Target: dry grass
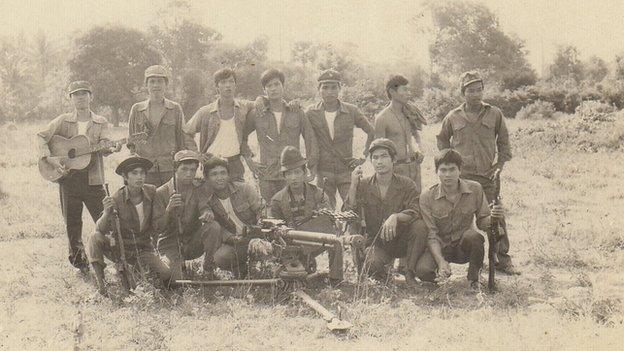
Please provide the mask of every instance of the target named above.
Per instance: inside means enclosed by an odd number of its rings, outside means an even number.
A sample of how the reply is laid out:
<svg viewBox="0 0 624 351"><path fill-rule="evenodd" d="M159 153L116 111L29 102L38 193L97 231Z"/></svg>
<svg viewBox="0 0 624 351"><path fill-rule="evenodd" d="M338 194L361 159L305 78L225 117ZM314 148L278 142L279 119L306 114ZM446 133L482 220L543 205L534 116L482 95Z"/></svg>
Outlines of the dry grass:
<svg viewBox="0 0 624 351"><path fill-rule="evenodd" d="M167 297L145 285L129 299L101 299L91 283L73 272L66 258L66 241L58 203L57 186L40 180L36 167L35 125L18 125L16 130L0 129L0 255L3 259L0 271L0 349L153 350L231 349L244 350L315 350L322 349L363 350L452 349L525 350L620 349L622 340L624 316L622 303L624 254L624 217L619 214L624 206L623 154L612 152L583 153L534 143L537 139L515 140L515 157L504 172L503 190L515 263L525 274L520 277L499 277L501 292L493 295L470 293L465 280L466 267L454 265L453 279L439 289L425 284L409 290L400 285L346 284L338 290L316 285L309 290L325 305L342 309L344 317L355 325L347 335L335 336L326 330L323 322L301 304L260 289L224 289L188 290ZM423 184L434 182L432 154L438 125L428 126L424 134L428 157L423 165ZM114 167L124 156L123 152L107 159L110 186L115 190L121 182L111 174ZM543 121L508 121L513 132L522 123L522 128L543 128ZM93 227L85 212L85 233ZM363 140L360 134L355 148L360 151Z"/></svg>

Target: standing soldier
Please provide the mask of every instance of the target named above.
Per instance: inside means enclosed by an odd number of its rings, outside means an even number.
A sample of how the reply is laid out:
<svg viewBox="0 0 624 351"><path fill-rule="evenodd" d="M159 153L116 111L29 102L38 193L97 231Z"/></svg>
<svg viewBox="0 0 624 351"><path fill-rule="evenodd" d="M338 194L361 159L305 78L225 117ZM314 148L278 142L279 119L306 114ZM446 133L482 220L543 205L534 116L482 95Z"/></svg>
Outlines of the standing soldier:
<svg viewBox="0 0 624 351"><path fill-rule="evenodd" d="M171 270L171 278L174 280L182 278L182 271L186 260L195 259L203 255L208 247L208 234L211 228L202 224L211 220L212 212L208 205L207 196L204 192L204 188L193 182L196 173L200 162L200 158L196 151L189 150L181 150L174 155L174 177L156 190L154 205L153 225L158 237L157 247L160 254L164 256Z"/></svg>
<svg viewBox="0 0 624 351"><path fill-rule="evenodd" d="M129 145L131 152L150 160L154 165L147 174L146 183L160 186L169 180L173 173L173 156L177 151L185 149L197 149L192 138L185 136L183 126L185 119L181 106L177 103L165 98L164 94L169 81L169 77L166 69L159 65L149 66L145 71L144 83L149 94L148 100L136 103L132 106L129 117L129 135L144 132L148 134L148 140L144 143Z"/></svg>
<svg viewBox="0 0 624 351"><path fill-rule="evenodd" d="M310 168L314 171L318 157L318 149L315 136L310 124L304 113L298 105L290 105L284 99L284 84L285 78L283 72L276 69L268 69L261 75L261 82L266 96L260 96L256 101L254 111L247 120L247 134L255 130L260 150L260 163L256 164L252 159L247 162L254 164L250 168L256 172L262 196L266 201L270 201L275 193L285 187L285 181L280 171L280 155L285 146L291 146L299 149L301 136L305 138L306 155Z"/></svg>
<svg viewBox="0 0 624 351"><path fill-rule="evenodd" d="M103 187L104 181L103 156L110 154L98 152L92 156L90 164L83 170L67 172L62 164L56 159L51 157L49 141L56 135L66 138L71 138L78 135L85 135L93 146L103 140L110 140L109 124L105 117L97 115L91 111L90 104L93 98L90 84L85 81L75 81L69 84L68 95L74 107L73 112L60 115L49 123L46 128L37 134L39 143L40 156L59 170L66 174L59 182L60 202L69 241L69 260L72 265L84 272L89 268L82 239L82 213L83 202L95 222L101 215L103 210L102 200L106 195ZM120 145L114 149L109 151L119 151Z"/></svg>
<svg viewBox="0 0 624 351"><path fill-rule="evenodd" d="M122 259L119 252L120 243L114 243L117 238L106 235L113 231L120 229L126 259L131 266L139 266L139 271L150 276L157 275L166 285L170 276L170 271L155 252L151 239L154 233L152 224L153 204L156 190L155 186L144 183L148 170L153 166L150 161L142 157L131 156L120 163L115 172L124 178L124 187L120 188L112 197L105 197L102 202L104 207L103 216L97 221L95 234L88 239L88 255L94 271L99 292L103 295L107 295L104 273L104 256L115 261ZM115 222L112 217L115 210L119 219L119 228L115 228ZM117 250L112 248L118 246Z"/></svg>
<svg viewBox="0 0 624 351"><path fill-rule="evenodd" d="M247 117L253 106L253 102L235 99L236 91L236 75L232 69L227 68L214 72L214 82L219 96L216 101L200 108L184 127L185 132L192 137L199 132L200 136L199 150L205 163L208 158L209 154L224 158L228 161L228 169L231 179L235 181L244 181L244 167L241 159L242 155L247 161L251 156L251 152L244 141L246 139L244 135ZM254 163L248 163L251 169Z"/></svg>
<svg viewBox="0 0 624 351"><path fill-rule="evenodd" d="M318 89L321 101L309 108L306 114L315 133L319 146L319 159L317 167L318 183L327 194L331 204L335 208L336 200L335 194L337 189L343 201L349 189L351 171L357 164L357 160L353 156L353 132L355 125L367 134L367 139L363 155L367 154L368 147L374 138L374 129L358 108L354 105L339 100L339 94L341 87L341 77L339 73L332 69L322 72L318 79Z"/></svg>
<svg viewBox="0 0 624 351"><path fill-rule="evenodd" d="M387 138L393 141L397 148L397 159L395 163L395 172L411 179L415 182L419 193L421 190L421 178L420 165L424 157L420 147L420 136L418 131L421 127L424 120L419 120L418 112L410 110L414 107L409 105L409 95L408 80L404 77L400 75L395 75L390 77L386 83L386 92L391 103L376 116L374 125L376 138Z"/></svg>
<svg viewBox="0 0 624 351"><path fill-rule="evenodd" d="M331 208L328 197L320 188L306 181L307 171L306 161L296 147L286 146L281 155L281 171L287 183L285 187L275 194L271 202L271 212L274 217L285 221L288 227L298 230L335 234L336 229L332 221L326 217L316 217L314 211ZM329 251L330 279L334 282L340 282L343 278L343 247L335 244L333 250ZM315 257L329 249L322 248L312 250L307 252L308 260L306 267L316 267Z"/></svg>
<svg viewBox="0 0 624 351"><path fill-rule="evenodd" d="M438 150L453 148L461 154L463 161L461 169L461 178L476 181L482 185L488 202L491 203L494 199L496 186L492 177L497 169L502 170L505 163L512 158L507 127L501 110L482 101L484 85L482 79L476 71L470 71L462 74L460 82L460 90L466 101L460 106L449 112L442 122L441 130L437 138ZM499 263L496 268L500 271L507 274L521 274L515 268L509 255L509 241L505 223L503 219L502 224L505 233L502 237L498 247L498 253Z"/></svg>

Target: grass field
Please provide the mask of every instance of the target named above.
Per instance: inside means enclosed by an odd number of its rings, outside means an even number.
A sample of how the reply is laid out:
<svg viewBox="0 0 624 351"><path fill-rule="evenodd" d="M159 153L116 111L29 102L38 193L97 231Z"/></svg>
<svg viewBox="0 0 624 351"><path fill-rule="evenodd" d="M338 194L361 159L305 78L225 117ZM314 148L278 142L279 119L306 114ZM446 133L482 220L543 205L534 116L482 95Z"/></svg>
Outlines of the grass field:
<svg viewBox="0 0 624 351"><path fill-rule="evenodd" d="M454 265L452 281L438 288L423 284L410 290L400 285L344 285L337 290L315 285L311 293L327 306L342 308L343 317L355 325L348 334L336 336L327 331L322 320L298 301L284 301L266 291L245 289L187 290L181 295L166 296L141 286L135 295L125 300L100 298L92 282L75 273L66 259L67 242L59 206L57 185L43 181L38 175L35 137L40 125L18 125L16 129L0 126L0 349L13 350L283 350L408 350L424 349L453 350L560 350L621 349L624 342L624 232L624 178L624 153L614 151L584 152L528 141L518 128L541 128L546 122L509 120L515 148L514 157L503 173L503 193L515 263L524 273L519 277L498 276L501 292L493 295L470 293L465 280L465 267ZM439 125L427 126L423 136L428 157L423 165L423 185L434 183L432 154ZM122 183L111 170L126 155L126 151L107 158L109 183L115 189ZM94 227L85 211L85 234ZM362 139L360 134L356 145L361 149ZM349 277L353 283L353 269L349 267ZM113 276L110 264L106 274Z"/></svg>

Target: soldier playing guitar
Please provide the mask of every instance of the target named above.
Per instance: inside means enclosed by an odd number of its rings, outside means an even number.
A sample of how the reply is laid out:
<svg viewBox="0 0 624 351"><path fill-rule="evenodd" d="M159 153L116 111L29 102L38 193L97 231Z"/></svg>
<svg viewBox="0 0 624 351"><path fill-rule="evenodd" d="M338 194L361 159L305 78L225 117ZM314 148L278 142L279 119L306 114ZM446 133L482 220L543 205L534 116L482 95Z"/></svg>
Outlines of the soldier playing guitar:
<svg viewBox="0 0 624 351"><path fill-rule="evenodd" d="M84 203L94 221L101 216L103 209L102 200L105 196L104 183L103 157L122 148L120 144L94 154L89 164L85 169L68 171L59 158L51 157L50 142L54 136L70 138L80 135L86 136L92 145L105 141L110 140L109 124L105 117L97 115L91 111L92 92L90 84L84 81L75 81L69 84L68 92L70 100L74 108L73 112L62 114L50 122L45 129L37 133L42 161L47 162L64 175L59 181L60 202L69 241L69 259L72 265L84 272L88 271L89 267L85 254L82 238L82 211Z"/></svg>

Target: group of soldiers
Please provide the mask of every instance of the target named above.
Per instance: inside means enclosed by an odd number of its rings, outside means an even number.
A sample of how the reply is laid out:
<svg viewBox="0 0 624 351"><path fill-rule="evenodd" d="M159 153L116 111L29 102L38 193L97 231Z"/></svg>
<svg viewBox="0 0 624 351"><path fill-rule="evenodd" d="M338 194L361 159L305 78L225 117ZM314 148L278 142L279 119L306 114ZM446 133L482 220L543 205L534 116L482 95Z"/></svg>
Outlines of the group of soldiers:
<svg viewBox="0 0 624 351"><path fill-rule="evenodd" d="M337 191L345 209L358 213L362 225L352 227L366 238L365 248L352 251L354 262L370 276L381 280L386 279L398 258L398 270L408 282L446 280L451 274L449 263L469 263L468 280L477 289L484 256L484 238L472 225L486 231L493 216L501 220L506 235L503 207L491 204L495 195L492 175L511 158L508 134L501 110L482 101L484 84L477 72L465 72L459 85L466 102L446 115L437 138L440 151L434 156L435 170L440 182L421 191L420 165L424 157L419 138L425 120L409 99L409 81L401 75L390 76L385 85L390 103L370 122L355 105L340 100L341 74L328 69L318 76L319 102L305 110L296 102L285 101L285 75L277 68L263 72L260 82L265 94L250 102L236 98L237 76L232 69L222 69L213 74L218 98L212 103L202 107L186 122L181 105L164 97L170 77L166 68L157 65L146 68L144 82L149 98L132 106L129 117L129 136L145 132L148 140L127 145L132 155L121 162L114 171L123 178L124 186L109 197L104 187L103 157L120 150L121 144L93 155L87 169L66 171L63 164L51 157L49 142L54 134L67 138L85 134L93 145L112 138L107 120L91 111L92 89L86 81L73 81L67 90L75 111L58 116L37 134L42 158L67 174L59 181L61 207L69 241L69 261L84 273L92 267L100 293L107 294L104 256L113 261L121 260L117 242L110 232L120 230L126 258L156 283L166 285L184 276L185 261L203 257L203 277L211 280L217 267L243 279L247 273L249 239L244 236L245 228L268 216L284 220L289 228L336 234L336 227L326 221L317 221L315 214L320 209L335 211ZM498 271L519 275L508 254L509 242L505 234L498 249ZM337 284L343 279L343 249L329 251L330 280ZM82 239L82 209L84 203L97 226L84 245ZM360 128L368 136L362 158L353 154L354 127ZM249 147L249 135L255 130L259 147L259 161ZM245 183L244 160L258 185ZM368 157L375 173L364 177L362 165ZM300 150L301 136L305 143L305 158ZM121 224L115 229L114 215ZM199 146L194 140L199 132Z"/></svg>

